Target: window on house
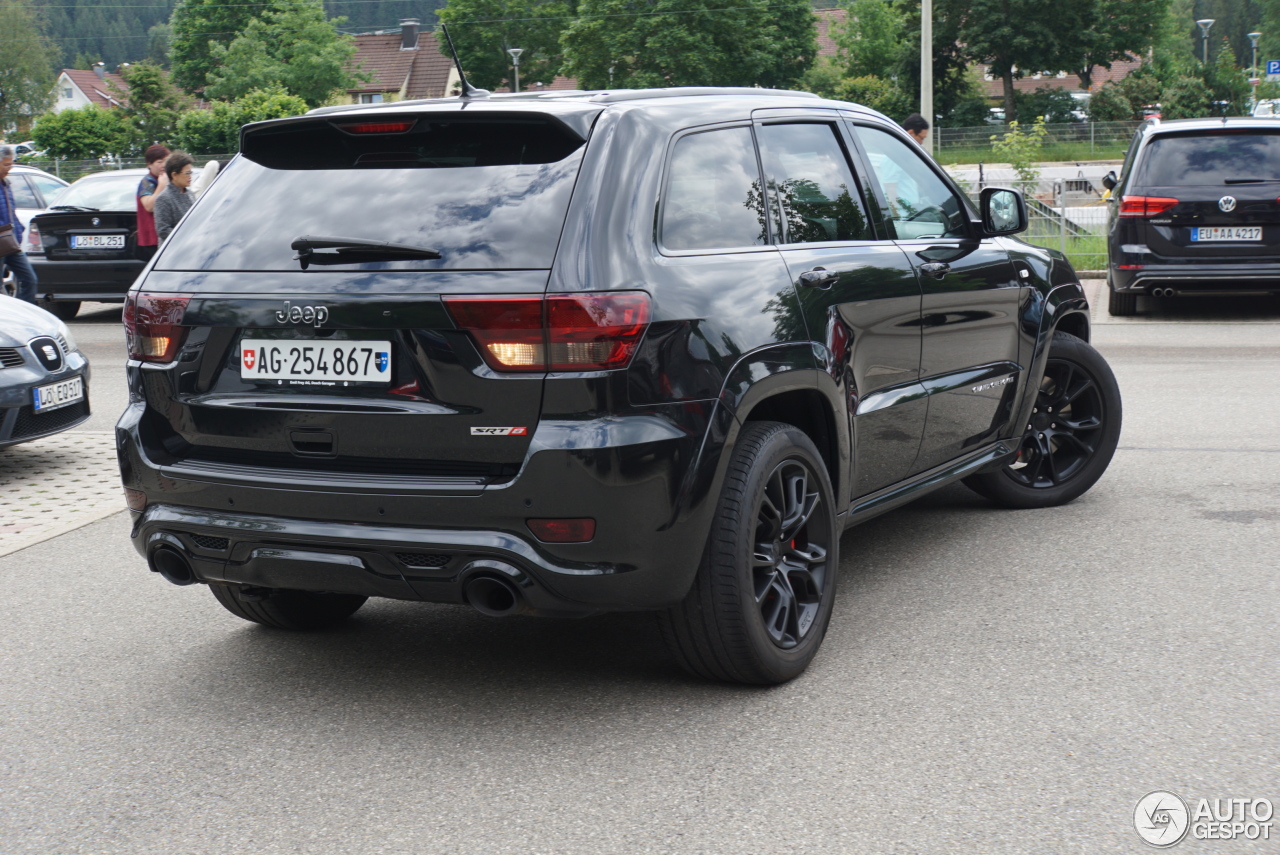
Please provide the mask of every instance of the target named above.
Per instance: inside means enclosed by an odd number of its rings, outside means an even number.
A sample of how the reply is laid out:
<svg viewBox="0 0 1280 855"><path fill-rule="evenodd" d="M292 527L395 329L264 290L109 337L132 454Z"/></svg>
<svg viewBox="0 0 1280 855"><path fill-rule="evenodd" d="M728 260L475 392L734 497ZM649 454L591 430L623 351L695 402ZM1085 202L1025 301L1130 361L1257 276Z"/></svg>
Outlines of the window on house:
<svg viewBox="0 0 1280 855"><path fill-rule="evenodd" d="M366 94L361 94L359 103L365 104L382 103L384 99L383 93L368 93Z"/></svg>
<svg viewBox="0 0 1280 855"><path fill-rule="evenodd" d="M69 100L73 98L73 91L71 87L67 87L63 89L63 98Z"/></svg>

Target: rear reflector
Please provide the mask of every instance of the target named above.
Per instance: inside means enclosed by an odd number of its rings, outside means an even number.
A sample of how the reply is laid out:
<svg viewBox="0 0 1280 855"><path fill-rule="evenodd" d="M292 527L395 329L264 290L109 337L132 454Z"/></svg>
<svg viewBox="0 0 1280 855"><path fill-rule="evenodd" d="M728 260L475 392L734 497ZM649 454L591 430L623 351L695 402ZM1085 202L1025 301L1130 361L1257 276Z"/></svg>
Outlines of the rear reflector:
<svg viewBox="0 0 1280 855"><path fill-rule="evenodd" d="M649 296L643 292L622 291L523 297L446 296L443 301L456 324L472 334L488 366L499 371L585 371L623 368L629 363L650 320Z"/></svg>
<svg viewBox="0 0 1280 855"><path fill-rule="evenodd" d="M1135 196L1122 196L1119 217L1151 217L1165 212L1179 204L1179 200L1174 198Z"/></svg>
<svg viewBox="0 0 1280 855"><path fill-rule="evenodd" d="M411 121L402 121L366 122L358 123L335 123L337 127L349 133L356 134L391 134L408 132L416 122Z"/></svg>
<svg viewBox="0 0 1280 855"><path fill-rule="evenodd" d="M596 521L590 518L573 518L569 519L529 519L525 522L531 531L541 542L554 543L570 543L587 542L593 539L595 533Z"/></svg>
<svg viewBox="0 0 1280 855"><path fill-rule="evenodd" d="M159 295L132 291L127 294L123 315L123 319L130 357L150 362L168 362L173 360L187 333L187 328L181 325L190 296Z"/></svg>
<svg viewBox="0 0 1280 855"><path fill-rule="evenodd" d="M125 487L124 491L127 505L131 510L138 511L142 511L146 509L147 503L147 495L142 491Z"/></svg>

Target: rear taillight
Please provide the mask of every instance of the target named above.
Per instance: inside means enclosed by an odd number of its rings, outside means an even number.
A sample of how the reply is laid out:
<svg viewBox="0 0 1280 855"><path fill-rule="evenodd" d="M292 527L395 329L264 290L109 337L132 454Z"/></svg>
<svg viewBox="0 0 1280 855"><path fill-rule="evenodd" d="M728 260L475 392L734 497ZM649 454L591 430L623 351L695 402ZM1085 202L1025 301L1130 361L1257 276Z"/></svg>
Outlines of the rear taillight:
<svg viewBox="0 0 1280 855"><path fill-rule="evenodd" d="M1150 217L1158 215L1167 211L1179 204L1179 200L1174 198L1137 196L1123 196L1121 200L1119 216L1124 217Z"/></svg>
<svg viewBox="0 0 1280 855"><path fill-rule="evenodd" d="M123 319L130 357L149 362L168 362L174 360L188 329L181 325L191 296L176 296L131 292L127 296L123 314Z"/></svg>
<svg viewBox="0 0 1280 855"><path fill-rule="evenodd" d="M498 371L585 371L624 368L629 362L650 320L650 297L641 291L549 295L545 297L521 297L445 296L444 302L455 323L474 337L487 364Z"/></svg>
<svg viewBox="0 0 1280 855"><path fill-rule="evenodd" d="M40 232L38 226L33 222L27 227L27 239L28 247L26 251L29 253L44 253Z"/></svg>

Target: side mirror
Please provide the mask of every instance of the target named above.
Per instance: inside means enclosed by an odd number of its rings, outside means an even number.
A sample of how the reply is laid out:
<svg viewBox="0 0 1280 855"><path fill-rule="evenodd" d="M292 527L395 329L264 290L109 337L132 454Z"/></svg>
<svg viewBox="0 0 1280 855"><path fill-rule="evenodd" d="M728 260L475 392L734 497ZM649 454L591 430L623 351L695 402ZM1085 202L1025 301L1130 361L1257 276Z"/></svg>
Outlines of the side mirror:
<svg viewBox="0 0 1280 855"><path fill-rule="evenodd" d="M1114 171L1109 171L1101 180L1102 185L1109 191L1114 189L1118 183L1118 179Z"/></svg>
<svg viewBox="0 0 1280 855"><path fill-rule="evenodd" d="M1028 227L1029 218L1026 203L1021 193L1012 189L996 187L988 187L981 191L980 206L983 237L990 237L1013 234L1023 231Z"/></svg>

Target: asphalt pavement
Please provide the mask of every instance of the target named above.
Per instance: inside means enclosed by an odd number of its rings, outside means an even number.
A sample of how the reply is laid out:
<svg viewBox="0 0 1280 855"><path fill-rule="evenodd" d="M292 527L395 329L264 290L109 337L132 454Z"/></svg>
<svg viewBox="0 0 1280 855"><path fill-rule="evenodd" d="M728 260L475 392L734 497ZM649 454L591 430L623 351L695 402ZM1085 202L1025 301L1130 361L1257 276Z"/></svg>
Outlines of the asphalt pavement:
<svg viewBox="0 0 1280 855"><path fill-rule="evenodd" d="M292 635L245 623L224 612L202 586L175 588L147 571L129 543L123 512L0 557L0 853L24 853L898 853L1145 852L1132 818L1139 798L1166 789L1188 800L1280 798L1280 582L1280 383L1280 302L1232 301L1155 306L1153 315L1097 324L1093 337L1120 379L1126 411L1120 450L1102 482L1074 504L1046 511L1003 512L956 485L845 534L835 617L823 650L807 674L784 687L757 689L703 683L682 674L664 651L650 615L614 615L584 620L486 619L465 608L373 600L337 632ZM73 324L94 363L95 414L83 434L106 432L123 403L122 370L107 364L123 347L108 306ZM1280 853L1280 828L1267 840L1183 841L1178 852Z"/></svg>

